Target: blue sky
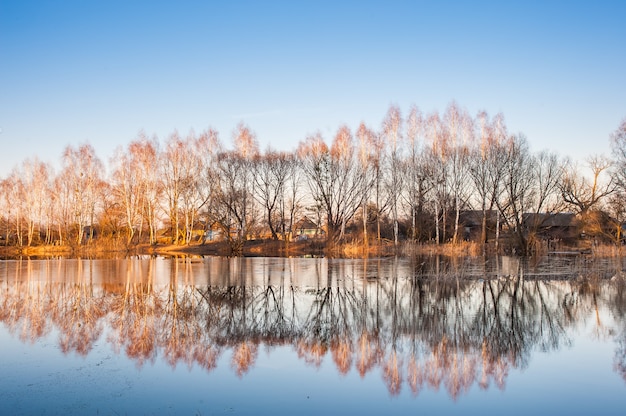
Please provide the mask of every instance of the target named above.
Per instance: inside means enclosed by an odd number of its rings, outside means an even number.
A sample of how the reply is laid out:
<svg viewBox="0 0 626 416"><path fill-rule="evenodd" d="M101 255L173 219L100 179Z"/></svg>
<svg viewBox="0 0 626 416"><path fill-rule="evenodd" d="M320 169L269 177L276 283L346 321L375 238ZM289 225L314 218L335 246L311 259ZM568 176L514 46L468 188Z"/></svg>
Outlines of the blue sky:
<svg viewBox="0 0 626 416"><path fill-rule="evenodd" d="M473 114L484 109L491 115L503 112L511 132L524 132L534 150L548 149L579 160L593 153L609 153L609 135L626 115L626 1L526 1L522 2L480 1L247 1L50 1L0 0L0 177L29 156L57 163L64 147L89 142L106 163L116 147L132 141L142 129L163 139L176 128L183 135L194 129L197 133L209 127L217 129L223 142L230 143L233 129L242 120L256 132L261 146L291 151L307 135L320 130L328 140L343 122L355 129L361 120L378 129L389 105L396 104L406 113L414 103L424 112L441 111L453 100Z"/></svg>

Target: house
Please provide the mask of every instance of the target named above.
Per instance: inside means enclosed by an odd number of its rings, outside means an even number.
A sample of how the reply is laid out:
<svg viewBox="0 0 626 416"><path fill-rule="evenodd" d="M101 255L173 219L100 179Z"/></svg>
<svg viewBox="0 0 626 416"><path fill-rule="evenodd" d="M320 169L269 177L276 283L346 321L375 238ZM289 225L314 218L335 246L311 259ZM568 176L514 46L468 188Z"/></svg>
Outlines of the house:
<svg viewBox="0 0 626 416"><path fill-rule="evenodd" d="M578 229L578 222L575 213L524 213L522 216L522 225L526 234L533 233L539 237L546 239L557 239L564 240L577 238L579 234Z"/></svg>
<svg viewBox="0 0 626 416"><path fill-rule="evenodd" d="M226 227L222 224L216 221L215 221L208 227L206 227L203 233L203 242L212 241L223 241L229 239L233 240L237 240L240 236L239 231L234 225L230 227Z"/></svg>
<svg viewBox="0 0 626 416"><path fill-rule="evenodd" d="M497 219L498 214L496 210L488 210L483 212L482 210L464 210L459 213L459 224L462 228L463 232L463 239L467 241L476 241L480 240L482 232L482 227L483 215L486 214L487 238L494 236L498 224Z"/></svg>
<svg viewBox="0 0 626 416"><path fill-rule="evenodd" d="M306 216L305 216L293 225L292 232L292 238L297 239L303 239L314 238L322 236L324 232L316 223L311 220Z"/></svg>

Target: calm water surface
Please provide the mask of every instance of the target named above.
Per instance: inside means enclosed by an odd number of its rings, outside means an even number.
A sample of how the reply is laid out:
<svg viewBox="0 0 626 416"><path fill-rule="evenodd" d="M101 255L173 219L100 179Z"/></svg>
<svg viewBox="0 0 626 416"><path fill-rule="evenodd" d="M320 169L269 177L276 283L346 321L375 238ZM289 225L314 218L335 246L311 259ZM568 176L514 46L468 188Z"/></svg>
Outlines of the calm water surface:
<svg viewBox="0 0 626 416"><path fill-rule="evenodd" d="M510 258L445 261L434 257L417 261L393 259L358 260L247 258L166 259L162 257L113 260L0 260L0 414L500 414L623 414L626 407L626 285L619 262L569 258L552 258L533 263Z"/></svg>

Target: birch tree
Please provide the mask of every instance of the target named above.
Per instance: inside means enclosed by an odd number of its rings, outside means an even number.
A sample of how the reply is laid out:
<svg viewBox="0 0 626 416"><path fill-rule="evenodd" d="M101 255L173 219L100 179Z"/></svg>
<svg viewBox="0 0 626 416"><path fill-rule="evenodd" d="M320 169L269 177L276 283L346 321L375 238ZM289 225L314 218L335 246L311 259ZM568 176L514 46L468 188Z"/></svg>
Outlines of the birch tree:
<svg viewBox="0 0 626 416"><path fill-rule="evenodd" d="M478 142L472 149L470 156L469 173L473 186L475 198L482 213L481 226L481 244L483 244L483 255L485 252L484 245L487 241L487 219L496 207L496 201L501 191L503 170L504 150L502 144L507 135L502 114L498 114L491 120L486 112L479 112L477 116L478 132ZM499 229L499 224L496 224L496 235Z"/></svg>
<svg viewBox="0 0 626 416"><path fill-rule="evenodd" d="M430 142L430 146L427 151L428 168L430 185L433 194L432 198L435 227L435 243L438 244L445 240L446 234L447 202L448 193L447 189L446 164L447 155L448 151L445 133L439 114L435 112L430 115L427 120L427 136Z"/></svg>
<svg viewBox="0 0 626 416"><path fill-rule="evenodd" d="M424 157L423 138L425 127L425 122L422 114L416 106L412 106L406 121L406 141L407 153L404 166L405 181L407 190L406 201L410 209L411 221L411 231L410 238L416 240L419 234L418 225L418 220L423 214L427 191L431 188L428 185L427 174Z"/></svg>
<svg viewBox="0 0 626 416"><path fill-rule="evenodd" d="M455 245L458 241L460 212L463 204L468 196L467 192L469 188L467 179L469 163L468 164L469 147L473 139L473 122L467 112L460 110L454 101L448 107L444 116L445 133L447 146L443 151L446 155L446 163L448 186L452 196L454 205L454 228L452 241Z"/></svg>
<svg viewBox="0 0 626 416"><path fill-rule="evenodd" d="M43 227L45 230L45 239L48 240L50 234L50 230L48 226L44 226L44 219L46 216L46 206L50 204L48 199L51 192L50 185L51 167L35 158L25 160L22 164L18 172L17 185L20 193L19 198L15 203L19 203L23 205L23 212L26 229L26 246L32 246L36 233L40 235Z"/></svg>
<svg viewBox="0 0 626 416"><path fill-rule="evenodd" d="M402 136L402 119L400 109L396 106L390 106L382 126L382 134L385 139L385 143L388 150L388 175L387 187L393 224L394 244L397 245L399 236L399 221L398 202L400 197L402 184L401 166Z"/></svg>
<svg viewBox="0 0 626 416"><path fill-rule="evenodd" d="M233 134L234 151L220 153L217 157L216 164L217 169L216 176L216 190L215 194L216 202L212 215L221 226L231 245L233 252L239 254L250 231L250 227L254 221L254 191L253 164L259 153L255 134L245 124L240 124ZM232 238L232 230L235 230L236 238Z"/></svg>
<svg viewBox="0 0 626 416"><path fill-rule="evenodd" d="M171 242L178 245L180 234L180 202L182 190L185 185L186 176L184 170L184 160L187 155L187 150L184 142L176 130L169 136L165 145L165 151L161 154L160 167L163 189L166 200L166 211L169 217L171 233Z"/></svg>
<svg viewBox="0 0 626 416"><path fill-rule="evenodd" d="M79 245L83 243L85 227L89 225L90 233L85 237L93 238L94 227L98 204L101 199L101 191L103 179L103 165L92 146L87 143L76 148L68 145L63 154L63 168L61 177L64 182L65 192L69 191L69 205L73 217L71 221L76 227L75 243Z"/></svg>
<svg viewBox="0 0 626 416"><path fill-rule="evenodd" d="M376 154L375 133L362 122L361 122L356 134L358 139L358 157L361 169L362 181L361 197L362 201L361 205L363 233L363 241L366 246L369 240L368 233L368 205L370 202L370 193L375 182L375 166L377 158Z"/></svg>

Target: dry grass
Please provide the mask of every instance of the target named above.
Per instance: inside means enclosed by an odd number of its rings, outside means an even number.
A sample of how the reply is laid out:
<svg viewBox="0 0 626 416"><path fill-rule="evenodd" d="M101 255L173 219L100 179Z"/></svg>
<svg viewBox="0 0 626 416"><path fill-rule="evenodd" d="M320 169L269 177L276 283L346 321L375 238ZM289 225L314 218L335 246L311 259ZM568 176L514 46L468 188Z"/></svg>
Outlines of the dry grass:
<svg viewBox="0 0 626 416"><path fill-rule="evenodd" d="M129 250L124 245L114 241L103 241L97 244L93 243L83 246L61 245L45 245L16 247L12 246L0 248L0 255L6 257L99 257L117 257L128 254Z"/></svg>
<svg viewBox="0 0 626 416"><path fill-rule="evenodd" d="M599 245L592 245L591 252L594 257L620 257L624 254L624 250L621 245L605 244Z"/></svg>
<svg viewBox="0 0 626 416"><path fill-rule="evenodd" d="M402 245L401 254L408 257L415 256L419 256L442 255L454 257L474 256L478 256L482 254L482 247L480 244L473 242L464 242L466 241L455 244L423 244L411 242L407 242Z"/></svg>
<svg viewBox="0 0 626 416"><path fill-rule="evenodd" d="M308 255L347 258L383 257L396 255L408 257L442 255L454 257L479 256L483 254L483 246L473 242L461 242L457 244L427 244L411 242L402 242L397 248L392 241L386 240L365 245L358 241L328 246L324 240L310 240L289 242L268 240L251 240L244 243L241 256L266 256L275 257L304 256ZM176 256L200 255L205 256L228 256L233 255L227 242L212 242L204 244L195 243L188 245L159 244L155 245L144 244L137 246L127 247L121 241L101 241L78 247L66 246L0 247L0 257L18 257L22 256L35 257L117 257L132 254L142 254ZM604 245L592 245L591 250L592 256L601 258L622 256L626 254L621 246L608 244ZM572 248L573 252L582 248ZM494 250L490 245L487 251Z"/></svg>

